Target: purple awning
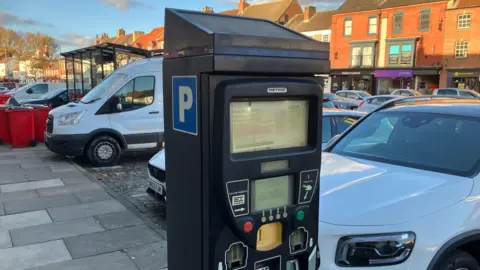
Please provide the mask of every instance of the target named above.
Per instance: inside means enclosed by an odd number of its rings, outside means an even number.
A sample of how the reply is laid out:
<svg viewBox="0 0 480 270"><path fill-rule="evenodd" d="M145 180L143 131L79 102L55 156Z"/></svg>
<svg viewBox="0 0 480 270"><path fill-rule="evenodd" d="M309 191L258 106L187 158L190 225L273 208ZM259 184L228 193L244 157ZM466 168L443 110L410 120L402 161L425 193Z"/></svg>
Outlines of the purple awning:
<svg viewBox="0 0 480 270"><path fill-rule="evenodd" d="M374 76L377 78L389 78L408 77L413 77L413 74L412 70L375 70L374 72Z"/></svg>

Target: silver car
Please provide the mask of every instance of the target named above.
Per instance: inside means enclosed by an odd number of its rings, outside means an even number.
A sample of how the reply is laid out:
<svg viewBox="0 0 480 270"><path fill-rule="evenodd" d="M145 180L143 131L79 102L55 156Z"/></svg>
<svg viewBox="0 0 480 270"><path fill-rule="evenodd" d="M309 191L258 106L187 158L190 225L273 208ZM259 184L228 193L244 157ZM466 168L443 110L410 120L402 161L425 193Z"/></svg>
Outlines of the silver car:
<svg viewBox="0 0 480 270"><path fill-rule="evenodd" d="M347 101L354 103L358 105L366 98L370 97L372 95L367 92L358 90L339 90L341 91L337 91L335 94L343 98Z"/></svg>
<svg viewBox="0 0 480 270"><path fill-rule="evenodd" d="M369 113L376 109L377 108L384 103L390 100L403 97L405 96L395 95L379 95L375 96L372 96L367 98L362 102L360 103L358 108L356 109L359 111Z"/></svg>

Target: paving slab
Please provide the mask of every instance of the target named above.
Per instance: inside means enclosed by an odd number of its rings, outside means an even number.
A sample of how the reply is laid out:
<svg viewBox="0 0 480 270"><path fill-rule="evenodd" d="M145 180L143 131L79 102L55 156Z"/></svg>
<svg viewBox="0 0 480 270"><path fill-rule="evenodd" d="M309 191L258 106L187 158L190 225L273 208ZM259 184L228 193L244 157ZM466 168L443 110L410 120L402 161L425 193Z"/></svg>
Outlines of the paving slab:
<svg viewBox="0 0 480 270"><path fill-rule="evenodd" d="M85 184L92 183L92 182L89 178L82 174L82 175L71 176L65 177L61 177L61 179L64 183L65 185L76 184Z"/></svg>
<svg viewBox="0 0 480 270"><path fill-rule="evenodd" d="M94 202L90 203L74 205L58 207L47 209L50 215L54 221L63 221L73 219L80 218L108 213L122 211L127 210L122 204L115 200L108 200L106 201Z"/></svg>
<svg viewBox="0 0 480 270"><path fill-rule="evenodd" d="M32 211L45 209L55 207L71 205L80 203L80 201L75 195L71 194L63 194L65 195L60 195L44 197L11 202L7 202L3 203L6 214L12 214L24 212L28 212Z"/></svg>
<svg viewBox="0 0 480 270"><path fill-rule="evenodd" d="M0 160L0 165L4 165L19 164L21 163L21 160L17 159L4 159Z"/></svg>
<svg viewBox="0 0 480 270"><path fill-rule="evenodd" d="M65 243L69 250L73 258L79 258L126 249L161 241L161 237L145 225L136 226L123 228L101 232L72 237L64 239Z"/></svg>
<svg viewBox="0 0 480 270"><path fill-rule="evenodd" d="M131 226L143 224L143 221L129 211L120 211L122 212L117 212L100 215L95 216L95 217L100 223L103 227L104 228L108 230Z"/></svg>
<svg viewBox="0 0 480 270"><path fill-rule="evenodd" d="M167 253L167 241L163 241L159 242L132 248L126 250L127 253L137 266L142 270L156 270L165 268L168 266Z"/></svg>
<svg viewBox="0 0 480 270"><path fill-rule="evenodd" d="M128 257L125 253L120 252L116 251L118 252L109 253L96 256L88 257L80 259L76 259L47 265L34 268L26 269L29 270L139 270L135 265Z"/></svg>
<svg viewBox="0 0 480 270"><path fill-rule="evenodd" d="M12 215L0 216L0 232L2 231L4 232L13 229L33 226L47 223L51 223L52 221L46 210L42 210L38 211L16 214Z"/></svg>
<svg viewBox="0 0 480 270"><path fill-rule="evenodd" d="M56 240L37 244L0 250L0 270L21 270L38 266L46 265L67 260L71 260L71 257L63 241L61 240Z"/></svg>
<svg viewBox="0 0 480 270"><path fill-rule="evenodd" d="M7 184L15 183L26 182L28 181L24 175L18 172L12 172L12 170L10 167L7 172L7 169L2 170L0 169L1 172L0 177L0 185Z"/></svg>
<svg viewBox="0 0 480 270"><path fill-rule="evenodd" d="M41 196L51 196L55 195L72 193L89 190L100 189L104 190L103 189L99 184L95 183L91 182L93 183L83 184L78 184L62 186L49 188L45 188L37 189L38 194Z"/></svg>
<svg viewBox="0 0 480 270"><path fill-rule="evenodd" d="M64 186L64 183L59 179L49 179L51 180L36 181L19 183L11 184L0 185L0 192L3 193L18 191L26 190L30 190L42 188L55 187L60 186Z"/></svg>
<svg viewBox="0 0 480 270"><path fill-rule="evenodd" d="M88 203L102 201L108 200L112 200L113 199L107 192L102 189L96 189L98 190L93 190L81 191L74 194L79 198L79 200L83 203Z"/></svg>
<svg viewBox="0 0 480 270"><path fill-rule="evenodd" d="M34 190L27 190L25 191L12 192L4 193L0 193L0 202L16 201L21 200L36 198L39 196L37 192Z"/></svg>
<svg viewBox="0 0 480 270"><path fill-rule="evenodd" d="M99 223L95 218L89 216L88 218L78 219L35 226L17 229L12 229L10 232L12 240L14 246L21 246L64 238L97 232L104 231L103 227Z"/></svg>
<svg viewBox="0 0 480 270"><path fill-rule="evenodd" d="M0 249L3 249L12 247L12 241L11 243L10 233L7 231L3 232L0 232Z"/></svg>
<svg viewBox="0 0 480 270"><path fill-rule="evenodd" d="M53 172L66 172L77 171L76 167L68 163L64 163L66 164L61 164L50 166L50 168L52 171Z"/></svg>
<svg viewBox="0 0 480 270"><path fill-rule="evenodd" d="M52 172L49 167L48 170L39 172L33 174L29 174L25 177L29 180L32 181L45 180L58 178L62 179L64 178L81 177L85 177L84 175L77 171L63 172Z"/></svg>
<svg viewBox="0 0 480 270"><path fill-rule="evenodd" d="M4 210L3 203L0 202L0 216L4 215Z"/></svg>

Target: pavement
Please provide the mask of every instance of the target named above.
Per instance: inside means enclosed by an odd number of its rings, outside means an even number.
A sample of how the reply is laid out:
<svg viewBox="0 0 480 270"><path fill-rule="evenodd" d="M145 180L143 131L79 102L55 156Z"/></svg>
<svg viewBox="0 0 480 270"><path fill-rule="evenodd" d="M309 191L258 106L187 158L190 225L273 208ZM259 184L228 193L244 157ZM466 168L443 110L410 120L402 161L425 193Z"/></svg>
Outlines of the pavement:
<svg viewBox="0 0 480 270"><path fill-rule="evenodd" d="M55 155L46 149L43 144L33 148L12 149L6 146L0 146L0 270L19 270L23 269L34 270L84 270L88 269L105 270L158 270L167 268L167 249L165 232L159 229L147 218L114 191L99 181L87 171L66 158Z"/></svg>

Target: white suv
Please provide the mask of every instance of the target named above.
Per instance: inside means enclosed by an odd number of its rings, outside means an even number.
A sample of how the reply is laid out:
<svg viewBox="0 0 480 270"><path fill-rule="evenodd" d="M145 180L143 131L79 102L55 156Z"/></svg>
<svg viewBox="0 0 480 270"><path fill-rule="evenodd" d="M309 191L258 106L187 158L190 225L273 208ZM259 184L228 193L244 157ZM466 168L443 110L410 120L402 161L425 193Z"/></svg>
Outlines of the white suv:
<svg viewBox="0 0 480 270"><path fill-rule="evenodd" d="M354 124L328 146L322 158L320 197L319 245L321 256L321 270L336 270L349 268L387 270L480 270L480 143L478 139L480 132L480 99L449 99L443 100L439 97L394 99Z"/></svg>

